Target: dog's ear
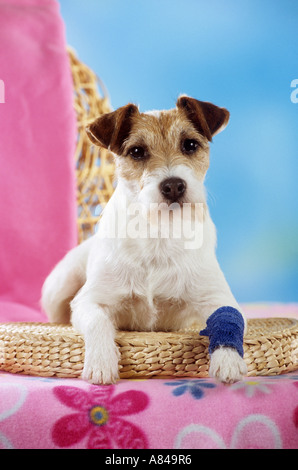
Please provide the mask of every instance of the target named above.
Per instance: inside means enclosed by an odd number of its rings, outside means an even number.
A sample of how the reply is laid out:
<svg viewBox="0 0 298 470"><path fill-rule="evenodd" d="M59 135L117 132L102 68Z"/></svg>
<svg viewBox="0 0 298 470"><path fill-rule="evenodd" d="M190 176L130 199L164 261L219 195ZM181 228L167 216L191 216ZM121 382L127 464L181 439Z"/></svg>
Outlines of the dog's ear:
<svg viewBox="0 0 298 470"><path fill-rule="evenodd" d="M102 115L89 125L86 127L86 131L91 141L95 144L111 150L116 153L120 153L123 142L129 135L132 125L132 116L140 112L135 104L129 104L120 108L115 111Z"/></svg>
<svg viewBox="0 0 298 470"><path fill-rule="evenodd" d="M185 112L189 120L192 122L196 129L210 141L212 141L212 136L218 133L224 129L228 123L230 114L228 110L219 107L211 103L196 100L187 96L180 96L177 101L177 107Z"/></svg>

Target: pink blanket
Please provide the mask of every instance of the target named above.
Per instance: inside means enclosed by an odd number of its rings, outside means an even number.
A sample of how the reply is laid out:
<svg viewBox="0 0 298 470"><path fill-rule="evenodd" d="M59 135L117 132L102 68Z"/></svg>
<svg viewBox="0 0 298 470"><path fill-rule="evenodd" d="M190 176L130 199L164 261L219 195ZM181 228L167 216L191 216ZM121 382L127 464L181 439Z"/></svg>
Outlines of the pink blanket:
<svg viewBox="0 0 298 470"><path fill-rule="evenodd" d="M45 448L156 449L172 449L182 455L193 455L187 449L217 448L257 449L298 448L298 371L289 374L267 377L251 377L229 386L221 384L212 379L193 379L187 378L175 379L121 380L114 386L93 386L79 379L64 379L15 375L0 371L0 448ZM298 304L278 305L263 304L243 306L249 317L273 316L298 317ZM100 463L114 452L97 454Z"/></svg>
<svg viewBox="0 0 298 470"><path fill-rule="evenodd" d="M56 0L0 0L0 79L4 85L5 101L0 103L0 297L0 313L2 321L20 321L29 317L32 321L41 321L45 319L39 308L40 291L43 281L56 262L77 242L74 164L73 159L76 137L75 116L73 108L72 82L65 41L64 28Z"/></svg>

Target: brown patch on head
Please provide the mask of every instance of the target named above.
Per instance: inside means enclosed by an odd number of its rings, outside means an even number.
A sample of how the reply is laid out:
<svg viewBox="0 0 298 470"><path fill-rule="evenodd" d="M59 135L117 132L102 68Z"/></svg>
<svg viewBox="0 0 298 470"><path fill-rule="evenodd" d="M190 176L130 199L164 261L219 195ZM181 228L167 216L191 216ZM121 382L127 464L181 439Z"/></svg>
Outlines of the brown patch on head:
<svg viewBox="0 0 298 470"><path fill-rule="evenodd" d="M140 113L134 104L129 104L114 111L100 117L88 126L86 130L92 142L96 144L112 150L116 157L116 165L118 175L128 180L138 180L141 188L148 175L155 174L162 168L169 168L179 165L184 165L191 168L199 179L203 180L209 165L209 146L208 141L227 124L229 117L229 112L210 103L199 101L182 95L177 102L177 108L167 111ZM192 146L194 151L185 151Z"/></svg>
<svg viewBox="0 0 298 470"><path fill-rule="evenodd" d="M142 186L142 180L162 167L170 168L174 166L182 164L192 168L203 178L209 166L209 148L207 139L201 134L196 129L182 110L177 108L167 111L162 111L158 113L141 113L133 116L130 134L123 144L122 154L116 158L117 169L120 176L130 180L134 179L139 181ZM183 142L188 139L197 142L197 148L195 152L191 154L186 154L183 150ZM140 159L133 159L133 150L133 149L140 147L144 150L144 156Z"/></svg>

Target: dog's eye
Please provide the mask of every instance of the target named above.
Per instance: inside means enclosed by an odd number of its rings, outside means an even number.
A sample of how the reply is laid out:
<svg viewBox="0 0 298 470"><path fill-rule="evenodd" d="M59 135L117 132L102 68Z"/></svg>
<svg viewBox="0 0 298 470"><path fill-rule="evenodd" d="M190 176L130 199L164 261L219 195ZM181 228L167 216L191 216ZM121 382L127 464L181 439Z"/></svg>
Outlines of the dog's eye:
<svg viewBox="0 0 298 470"><path fill-rule="evenodd" d="M182 149L183 153L190 154L194 153L200 145L198 141L194 139L184 139L186 140L182 141Z"/></svg>
<svg viewBox="0 0 298 470"><path fill-rule="evenodd" d="M135 147L130 148L129 152L128 152L131 157L135 160L141 160L145 158L146 158L146 152L144 147L139 146L135 146Z"/></svg>

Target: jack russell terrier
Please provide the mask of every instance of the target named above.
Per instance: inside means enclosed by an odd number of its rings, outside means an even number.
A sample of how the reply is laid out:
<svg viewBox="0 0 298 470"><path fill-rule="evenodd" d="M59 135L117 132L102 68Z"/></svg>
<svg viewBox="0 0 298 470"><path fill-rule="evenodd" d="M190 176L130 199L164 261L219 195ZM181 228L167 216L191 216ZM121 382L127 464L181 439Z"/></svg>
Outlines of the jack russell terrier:
<svg viewBox="0 0 298 470"><path fill-rule="evenodd" d="M45 281L42 292L42 305L51 322L67 323L71 320L74 327L83 335L85 343L85 359L82 377L94 384L113 384L118 378L119 351L115 342L116 329L147 331L157 330L176 331L200 323L206 326L200 334L209 336L209 350L210 358L209 375L229 384L240 379L248 372L243 357L243 336L247 324L220 268L215 254L216 232L207 207L204 186L204 180L209 164L209 144L213 136L224 129L229 119L229 113L226 109L182 95L178 98L175 109L141 113L136 105L129 104L99 117L85 130L94 144L108 149L114 154L118 184L102 215L96 234L70 251L58 264ZM175 213L180 221L192 221L201 235L193 245L185 246L190 237L183 232L179 237L174 225ZM164 224L159 214L167 215L168 230L161 234ZM141 214L136 221L135 208L141 208ZM148 233L144 235L144 228L154 229ZM142 222L144 227L137 234Z"/></svg>

